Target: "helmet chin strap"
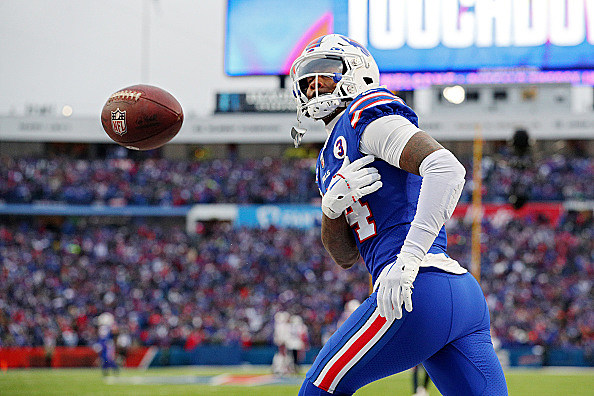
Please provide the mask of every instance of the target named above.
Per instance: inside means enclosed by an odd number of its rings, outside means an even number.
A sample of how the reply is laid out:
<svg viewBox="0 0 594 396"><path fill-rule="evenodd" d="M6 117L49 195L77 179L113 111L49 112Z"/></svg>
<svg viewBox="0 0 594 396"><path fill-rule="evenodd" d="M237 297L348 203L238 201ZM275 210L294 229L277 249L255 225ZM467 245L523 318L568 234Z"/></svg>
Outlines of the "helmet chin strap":
<svg viewBox="0 0 594 396"><path fill-rule="evenodd" d="M331 96L328 99L320 101L311 105L308 109L308 113L310 114L313 119L318 120L322 119L329 115L333 113L335 109L339 107L342 101L331 94L325 94Z"/></svg>
<svg viewBox="0 0 594 396"><path fill-rule="evenodd" d="M307 130L306 128L302 128L300 119L298 119L298 125L292 127L291 132L291 136L293 139L295 148L298 148L301 143L303 137ZM327 125L344 110L348 107L343 103L336 108L329 114L321 118L317 119L323 121L325 125Z"/></svg>
<svg viewBox="0 0 594 396"><path fill-rule="evenodd" d="M344 110L345 110L347 106L343 103L344 104L339 105L333 112L326 116L321 119L325 124L326 125L327 125Z"/></svg>
<svg viewBox="0 0 594 396"><path fill-rule="evenodd" d="M298 148L301 142L303 136L307 131L307 129L300 127L301 123L299 122L298 121L298 126L293 126L291 130L291 136L293 139L295 148Z"/></svg>

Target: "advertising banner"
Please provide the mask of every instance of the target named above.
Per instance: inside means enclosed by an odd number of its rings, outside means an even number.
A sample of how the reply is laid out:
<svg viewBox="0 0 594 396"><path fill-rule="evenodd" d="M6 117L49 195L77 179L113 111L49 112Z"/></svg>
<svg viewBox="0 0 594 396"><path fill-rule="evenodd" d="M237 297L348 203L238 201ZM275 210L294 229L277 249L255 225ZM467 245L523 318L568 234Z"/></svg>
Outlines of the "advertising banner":
<svg viewBox="0 0 594 396"><path fill-rule="evenodd" d="M322 212L319 206L313 205L246 205L244 206L239 206L238 214L234 224L237 227L252 227L265 229L272 226L280 228L300 228L304 229L308 228L317 227L321 225Z"/></svg>

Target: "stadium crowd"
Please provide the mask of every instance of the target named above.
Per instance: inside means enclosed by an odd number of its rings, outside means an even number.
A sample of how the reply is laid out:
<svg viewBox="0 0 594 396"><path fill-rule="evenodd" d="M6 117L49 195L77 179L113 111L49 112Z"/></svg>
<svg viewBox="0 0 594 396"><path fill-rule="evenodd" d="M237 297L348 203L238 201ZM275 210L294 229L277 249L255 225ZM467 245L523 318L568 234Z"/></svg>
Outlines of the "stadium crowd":
<svg viewBox="0 0 594 396"><path fill-rule="evenodd" d="M133 160L126 158L119 158L88 160L57 156L52 158L22 158L0 157L0 203L57 203L87 205L94 204L114 206L133 205L181 206L203 203L303 203L319 197L314 181L315 159L236 159L230 158L201 161L154 159ZM516 157L508 155L494 155L483 158L483 200L490 202L506 202L513 191L519 187L529 201L556 201L593 199L594 185L585 175L594 174L594 163L590 157L570 157L555 155L532 161L529 167L518 166ZM470 202L472 194L472 182L467 182L460 202ZM467 170L467 180L472 180L471 158L463 160Z"/></svg>
<svg viewBox="0 0 594 396"><path fill-rule="evenodd" d="M481 285L490 308L492 328L503 345L535 345L565 347L580 347L594 354L594 303L592 299L594 272L594 231L591 211L569 211L562 215L556 224L544 215L533 215L522 219L503 215L483 222L481 263L482 275ZM470 227L463 218L455 218L448 223L448 253L463 263L470 263Z"/></svg>
<svg viewBox="0 0 594 396"><path fill-rule="evenodd" d="M231 228L229 222L204 223L200 235L189 235L173 220L82 218L43 218L3 216L0 222L0 346L91 345L97 338L97 317L105 311L115 314L119 345L179 345L189 349L202 343L233 344L273 344L274 313L281 311L301 315L307 325L311 344L317 346L332 333L347 301L365 299L369 292L369 279L362 263L345 272L334 264L324 250L317 230ZM61 156L40 157L0 157L0 204L58 203L73 204L182 206L198 203L305 203L319 198L314 182L314 159L218 159L203 161L115 158L87 160ZM498 216L484 219L482 239L482 286L491 310L493 331L504 345L573 346L594 353L594 304L591 297L594 278L592 212L565 212L557 222L538 215L525 218ZM594 163L590 158L555 155L532 160L529 166L508 153L483 158L483 202L504 203L519 186L529 201L594 200L594 184L588 176L594 173ZM468 268L470 261L470 225L465 217L449 220L449 254ZM461 158L468 171L461 202L470 202L472 192L472 160Z"/></svg>
<svg viewBox="0 0 594 396"><path fill-rule="evenodd" d="M220 159L205 161L195 161L156 159L135 160L123 158L88 160L59 157L49 159L0 157L0 202L13 203L60 203L84 205L99 204L112 206L137 205L178 206L205 203L303 203L318 195L314 182L312 160L286 160L266 158L256 160Z"/></svg>
<svg viewBox="0 0 594 396"><path fill-rule="evenodd" d="M280 310L301 315L308 327L312 345L320 345L322 338L334 330L345 303L353 299L363 300L369 293L369 279L362 263L345 272L333 263L323 251L318 230L267 229L233 229L225 222L206 223L200 235L189 236L180 225L129 220L121 225L101 224L102 219L84 218L53 224L23 217L6 217L0 224L0 346L21 346L42 345L53 342L59 345L86 345L96 339L96 317L103 312L113 312L123 342L144 345L178 345L190 348L203 342L247 345L273 343L273 315ZM593 240L591 212L568 212L556 224L543 217L520 219L511 217L484 219L483 286L491 311L494 331L504 345L575 346L594 352L594 304L591 298L594 269L592 265ZM470 226L463 217L448 222L450 255L466 266L470 263Z"/></svg>
<svg viewBox="0 0 594 396"><path fill-rule="evenodd" d="M536 158L515 156L503 149L499 154L484 157L482 163L482 193L484 202L499 203L505 203L511 195L519 191L524 194L527 201L555 201L578 200L591 200L594 196L594 187L587 175L594 174L594 162L591 157L574 156L570 157L558 154ZM467 171L467 181L460 202L470 202L472 198L472 160L468 158L461 158Z"/></svg>
<svg viewBox="0 0 594 396"><path fill-rule="evenodd" d="M202 236L189 237L181 227L143 224L118 226L66 222L58 228L27 221L0 225L0 345L43 345L45 337L53 337L61 345L85 345L96 338L93 319L106 310L114 314L121 333L128 333L134 342L145 345L194 344L204 341L212 343L270 343L272 335L272 316L279 310L300 314L319 341L323 326L331 325L340 314L345 301L363 298L369 289L364 267L349 272L339 270L324 253L318 233L282 229L256 230L242 229L232 232L228 223L215 223L206 227Z"/></svg>

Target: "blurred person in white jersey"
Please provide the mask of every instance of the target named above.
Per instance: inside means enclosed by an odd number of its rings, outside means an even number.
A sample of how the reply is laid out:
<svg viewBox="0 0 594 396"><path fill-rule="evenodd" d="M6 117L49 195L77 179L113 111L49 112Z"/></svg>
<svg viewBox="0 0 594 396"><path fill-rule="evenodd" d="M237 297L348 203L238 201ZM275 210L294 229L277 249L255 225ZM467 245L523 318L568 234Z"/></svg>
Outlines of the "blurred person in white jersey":
<svg viewBox="0 0 594 396"><path fill-rule="evenodd" d="M440 392L445 395L507 395L505 378L492 346L489 331L489 312L480 286L470 274L446 253L446 234L444 223L451 215L459 199L465 179L465 170L453 154L419 128L417 115L401 99L379 84L380 75L376 62L367 49L352 39L333 33L312 41L290 68L299 122L304 116L324 122L328 136L317 160L316 179L322 198L322 242L336 263L347 270L362 258L374 282L374 291L330 338L318 355L299 391L299 395L350 395L364 385L423 363ZM297 126L291 132L297 147L306 130Z"/></svg>
<svg viewBox="0 0 594 396"><path fill-rule="evenodd" d="M287 341L290 335L290 314L284 311L280 311L275 314L274 319L273 341L278 351L273 355L272 370L273 374L281 376L284 375L293 373L293 359L291 355L287 350Z"/></svg>
<svg viewBox="0 0 594 396"><path fill-rule="evenodd" d="M322 342L324 345L337 329L341 327L343 323L347 320L350 315L356 311L356 309L362 304L357 299L353 299L345 303L344 309L337 321L336 327L323 333Z"/></svg>
<svg viewBox="0 0 594 396"><path fill-rule="evenodd" d="M428 396L429 394L427 389L430 383L430 379L429 375L424 368L422 364L419 364L412 369L413 394L412 396ZM424 377L421 384L419 384L419 381L423 375Z"/></svg>
<svg viewBox="0 0 594 396"><path fill-rule="evenodd" d="M271 370L274 375L282 377L293 373L293 360L289 353L288 353L285 345L279 346L277 351L274 355L273 358Z"/></svg>
<svg viewBox="0 0 594 396"><path fill-rule="evenodd" d="M337 327L339 328L356 310L361 304L361 302L356 299L351 299L345 304L344 309L337 322Z"/></svg>
<svg viewBox="0 0 594 396"><path fill-rule="evenodd" d="M287 345L287 349L292 359L293 368L292 369L293 373L298 374L300 370L300 363L308 343L308 333L307 328L302 318L298 315L291 315L289 322L289 331L286 344Z"/></svg>

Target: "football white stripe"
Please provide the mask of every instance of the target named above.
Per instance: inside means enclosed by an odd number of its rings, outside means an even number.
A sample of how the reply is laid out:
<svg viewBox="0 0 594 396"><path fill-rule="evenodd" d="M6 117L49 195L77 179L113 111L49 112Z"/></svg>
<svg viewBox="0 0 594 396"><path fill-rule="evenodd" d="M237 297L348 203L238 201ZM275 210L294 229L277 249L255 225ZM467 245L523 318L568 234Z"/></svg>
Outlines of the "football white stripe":
<svg viewBox="0 0 594 396"><path fill-rule="evenodd" d="M382 327L362 349L348 362L338 374L332 383L329 392L333 392L340 381L351 368L373 347L386 332L391 326L392 322L386 321Z"/></svg>
<svg viewBox="0 0 594 396"><path fill-rule="evenodd" d="M314 383L317 387L333 365L342 355L345 351L349 349L352 344L368 329L379 314L378 315L377 308L372 315L366 322L345 344L324 367Z"/></svg>
<svg viewBox="0 0 594 396"><path fill-rule="evenodd" d="M352 104L351 108L349 113L353 113L353 111L355 111L357 106L362 102L375 97L382 96L392 96L396 100L396 96L390 94L390 93L381 91L383 92L378 92L363 96Z"/></svg>
<svg viewBox="0 0 594 396"><path fill-rule="evenodd" d="M328 373L328 372L341 357L369 328L374 322L378 318L379 314L377 308L374 312L361 328L352 336L324 367L314 382L314 386L319 386L322 382ZM362 349L363 352L359 351L347 365L348 366L347 370L342 369L332 383L330 392L333 392L337 384L347 371L377 342L390 326L391 323L387 323L382 326L377 334L373 336L369 342Z"/></svg>
<svg viewBox="0 0 594 396"><path fill-rule="evenodd" d="M351 124L353 128L355 128L358 121L362 112L363 111L368 108L378 105L382 104L389 103L395 100L396 99L382 99L367 105L361 109L356 111L352 116Z"/></svg>

